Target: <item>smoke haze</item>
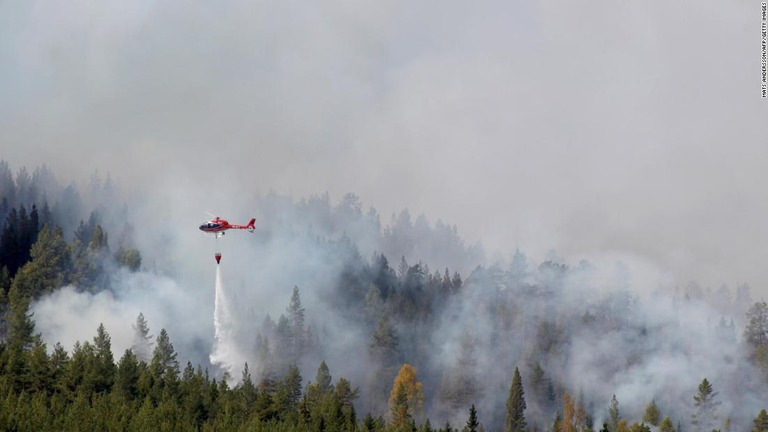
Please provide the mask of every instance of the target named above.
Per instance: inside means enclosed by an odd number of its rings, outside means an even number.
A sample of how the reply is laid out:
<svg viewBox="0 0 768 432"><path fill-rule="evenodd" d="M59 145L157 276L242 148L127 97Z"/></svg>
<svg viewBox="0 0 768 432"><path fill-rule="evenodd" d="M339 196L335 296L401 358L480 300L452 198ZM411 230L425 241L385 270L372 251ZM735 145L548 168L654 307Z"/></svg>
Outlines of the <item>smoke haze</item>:
<svg viewBox="0 0 768 432"><path fill-rule="evenodd" d="M515 244L540 257L551 247L572 258L609 251L638 255L685 282L693 278L712 286L737 279L750 280L762 294L768 278L762 259L768 239L763 163L768 157L765 142L767 108L759 96L759 2L742 0L725 4L711 0L617 5L609 1L574 6L547 0L532 3L483 1L470 7L428 1L375 4L332 1L315 6L289 2L229 2L225 5L140 1L118 7L87 2L3 2L0 26L0 94L3 157L16 166L48 163L58 172L75 179L85 165L106 171L143 196L158 182L174 182L173 190L160 190L155 214L167 214L180 193L190 200L178 212L198 219L202 210L225 213L243 195L234 191L281 192L300 197L328 191L337 199L350 190L386 215L404 208L456 223L471 243L481 239L488 250L508 254Z"/></svg>
<svg viewBox="0 0 768 432"><path fill-rule="evenodd" d="M165 327L182 358L208 366L215 362L238 378L241 359L256 359L255 337L268 314L274 321L285 312L292 286L299 286L309 321L326 347L323 355L305 359L304 377L310 379L319 360L327 359L331 372L362 386L367 366L347 359L366 358L371 329L353 327L354 319L328 313L341 277L354 257L339 240L348 234L363 260L384 251L395 269L402 255L442 272L445 266L467 278L479 263L485 265L437 319L428 342L437 354L416 365L433 389L441 378L434 370L452 367L463 334L489 335L498 323L481 318L489 297L522 289L493 274L493 263L506 270L517 247L530 256L527 284L547 286L535 266L548 260L567 263L573 271L559 293L545 301L533 295L513 320L531 340L544 313L570 317L566 349L545 358L547 372L574 391L589 390L601 417L613 392L628 411L638 413L652 396L683 418L697 383L707 375L732 405L722 409L742 418L754 416L765 391L748 386L760 380L735 341L731 357L707 349L727 343L711 331L721 316L734 317L741 335L744 307L719 310L709 302L683 301L689 281L696 279L710 300L721 283L733 287L749 281L755 300L768 295L766 162L768 158L768 104L760 98L759 2L706 0L568 3L554 1L449 3L426 0L380 4L332 0L313 5L292 1L172 2L133 1L119 6L75 0L59 2L3 2L0 6L0 156L14 167L48 164L65 181L84 181L96 168L116 181L144 261L142 272L117 275L112 291L93 294L66 287L34 305L37 326L48 343L59 341L67 348L104 321L117 356L132 343L131 322L143 311L155 336ZM393 245L368 233L367 223L396 227L405 207L410 223L455 227L466 243L449 247L421 242ZM629 322L596 337L589 326L574 325L584 315L598 313L614 292L637 292ZM208 211L238 224L257 217L257 234L231 233L221 243L226 278L213 268L214 242L195 231ZM352 191L363 215L373 206L378 212L366 223L325 226L319 195L328 190L332 207ZM487 389L482 408L496 412L504 393L493 376L480 376ZM526 378L529 357L521 340L505 348L509 365L520 364ZM487 369L496 353L493 340L477 336L479 370ZM235 329L228 332L218 305L226 287Z"/></svg>

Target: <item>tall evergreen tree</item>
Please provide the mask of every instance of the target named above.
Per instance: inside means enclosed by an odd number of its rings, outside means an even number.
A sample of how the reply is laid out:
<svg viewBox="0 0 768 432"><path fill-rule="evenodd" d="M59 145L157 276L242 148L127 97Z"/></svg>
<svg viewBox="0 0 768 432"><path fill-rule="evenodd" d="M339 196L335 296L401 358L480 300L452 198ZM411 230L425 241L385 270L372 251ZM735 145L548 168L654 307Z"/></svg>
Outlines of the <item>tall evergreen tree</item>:
<svg viewBox="0 0 768 432"><path fill-rule="evenodd" d="M470 408L469 415L464 431L469 432L478 432L479 422L477 416L477 412L474 404L472 404Z"/></svg>
<svg viewBox="0 0 768 432"><path fill-rule="evenodd" d="M460 341L460 350L456 365L445 372L441 386L441 390L440 397L451 411L455 412L477 401L481 392L477 376L476 339L466 331Z"/></svg>
<svg viewBox="0 0 768 432"><path fill-rule="evenodd" d="M51 229L44 227L40 232L37 240L31 249L32 260L21 268L13 281L25 295L35 298L41 295L51 292L55 289L63 286L68 282L67 273L70 267L70 259L69 248L63 238L63 234L60 228Z"/></svg>
<svg viewBox="0 0 768 432"><path fill-rule="evenodd" d="M655 399L651 399L653 400L645 407L644 421L654 426L658 426L661 419L661 414L655 402Z"/></svg>
<svg viewBox="0 0 768 432"><path fill-rule="evenodd" d="M672 421L670 417L669 416L665 416L661 422L659 426L659 432L675 432L675 429Z"/></svg>
<svg viewBox="0 0 768 432"><path fill-rule="evenodd" d="M516 366L513 376L512 383L510 387L509 395L506 404L506 411L505 432L525 432L527 425L524 414L526 408L526 404L521 376Z"/></svg>
<svg viewBox="0 0 768 432"><path fill-rule="evenodd" d="M608 424L610 432L617 432L618 430L621 419L619 408L619 404L617 399L614 394L610 402L609 411L609 420Z"/></svg>
<svg viewBox="0 0 768 432"><path fill-rule="evenodd" d="M126 349L117 366L117 370L115 375L114 390L119 395L128 401L133 401L138 395L138 381L140 373L140 369L139 360L132 350Z"/></svg>
<svg viewBox="0 0 768 432"><path fill-rule="evenodd" d="M282 419L286 420L290 420L296 413L302 393L302 378L299 370L296 365L291 365L288 370L287 374L284 378L277 386L274 397L274 404L275 410Z"/></svg>
<svg viewBox="0 0 768 432"><path fill-rule="evenodd" d="M704 430L710 430L716 427L716 421L718 416L716 411L721 402L714 400L718 393L714 391L712 385L705 377L699 385L697 394L693 397L694 401L694 411L691 423L697 428Z"/></svg>
<svg viewBox="0 0 768 432"><path fill-rule="evenodd" d="M157 338L152 360L151 361L151 369L156 377L171 378L176 378L179 374L179 364L175 350L165 329L163 328Z"/></svg>
<svg viewBox="0 0 768 432"><path fill-rule="evenodd" d="M22 246L19 217L16 207L10 209L6 217L0 236L0 265L7 267L11 278L15 275L18 270L24 263L20 260L24 253L22 250Z"/></svg>
<svg viewBox="0 0 768 432"><path fill-rule="evenodd" d="M109 392L114 382L115 368L113 354L111 350L111 339L102 322L97 329L97 334L94 338L95 358L95 363L92 371L93 375L94 389L95 392Z"/></svg>
<svg viewBox="0 0 768 432"><path fill-rule="evenodd" d="M290 359L292 363L299 362L304 352L306 341L305 314L305 310L302 306L298 287L294 286L289 305L287 310L290 327L290 349L291 355Z"/></svg>
<svg viewBox="0 0 768 432"><path fill-rule="evenodd" d="M367 410L376 413L383 413L386 409L385 399L380 396L386 393L392 379L397 373L397 368L401 358L399 347L399 338L395 330L390 324L388 316L385 312L380 318L377 328L373 333L368 348L369 357L372 363L368 376L368 390Z"/></svg>
<svg viewBox="0 0 768 432"><path fill-rule="evenodd" d="M399 347L399 338L395 330L390 324L388 315L386 313L380 318L376 329L372 335L369 347L369 353L371 357L385 366L392 366L398 363L400 358Z"/></svg>
<svg viewBox="0 0 768 432"><path fill-rule="evenodd" d="M763 345L768 345L768 303L764 302L756 302L749 310L746 315L747 315L748 323L744 331L744 339L754 348Z"/></svg>
<svg viewBox="0 0 768 432"><path fill-rule="evenodd" d="M5 342L9 350L21 352L28 351L31 347L34 340L34 334L35 324L29 311L30 299L28 295L20 288L20 284L14 279L9 295L8 337Z"/></svg>
<svg viewBox="0 0 768 432"><path fill-rule="evenodd" d="M768 432L768 414L765 409L762 409L758 415L753 421L754 425L752 432Z"/></svg>
<svg viewBox="0 0 768 432"><path fill-rule="evenodd" d="M333 390L332 382L332 378L326 363L322 361L317 371L315 382L321 394L325 394L328 392Z"/></svg>
<svg viewBox="0 0 768 432"><path fill-rule="evenodd" d="M138 360L148 363L151 359L152 351L152 337L149 333L149 329L148 324L142 312L140 312L136 319L136 323L132 325L134 331L134 335L132 345L132 349Z"/></svg>

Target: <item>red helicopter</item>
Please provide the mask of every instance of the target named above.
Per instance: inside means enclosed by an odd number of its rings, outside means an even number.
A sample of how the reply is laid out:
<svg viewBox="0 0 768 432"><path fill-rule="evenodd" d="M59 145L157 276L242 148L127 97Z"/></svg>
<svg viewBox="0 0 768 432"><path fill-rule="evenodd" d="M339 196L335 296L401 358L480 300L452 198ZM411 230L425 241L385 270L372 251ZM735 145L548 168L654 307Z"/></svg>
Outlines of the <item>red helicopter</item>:
<svg viewBox="0 0 768 432"><path fill-rule="evenodd" d="M200 230L206 233L213 233L216 238L224 235L226 230L231 229L235 229L248 230L249 232L253 232L255 228L255 218L250 219L247 225L230 224L227 220L222 219L218 216L213 219L199 226Z"/></svg>
<svg viewBox="0 0 768 432"><path fill-rule="evenodd" d="M205 233L214 234L218 245L218 237L225 235L225 231L229 229L236 229L247 230L252 233L255 228L255 218L250 219L247 225L230 224L227 220L222 219L218 216L213 219L199 226L199 229ZM221 252L215 252L215 259L218 265L221 259Z"/></svg>

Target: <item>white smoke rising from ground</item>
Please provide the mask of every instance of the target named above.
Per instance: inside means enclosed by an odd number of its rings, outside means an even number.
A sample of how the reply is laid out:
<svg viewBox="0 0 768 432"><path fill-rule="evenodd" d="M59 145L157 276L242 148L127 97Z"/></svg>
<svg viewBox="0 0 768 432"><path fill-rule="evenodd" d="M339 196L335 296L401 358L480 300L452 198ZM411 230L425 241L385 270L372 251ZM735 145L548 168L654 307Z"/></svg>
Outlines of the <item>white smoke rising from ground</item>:
<svg viewBox="0 0 768 432"><path fill-rule="evenodd" d="M235 382L240 378L235 375L237 371L241 370L246 361L238 344L235 335L237 328L241 327L238 323L234 321L230 305L230 301L225 290L222 278L221 266L220 264L216 266L215 299L213 320L214 328L214 340L210 360L212 364L220 366L224 370L230 374L230 384Z"/></svg>
<svg viewBox="0 0 768 432"><path fill-rule="evenodd" d="M124 182L137 198L129 201L147 273L118 276L114 293L87 294L68 287L34 304L38 328L49 345L60 340L68 348L103 322L112 336L115 355L130 344L130 325L143 310L153 334L166 327L181 358L206 365L215 331L209 318L215 310L206 273L210 259L208 240L190 234L206 210L245 220L256 207L241 192L276 190L298 197L329 190L336 197L352 189L380 210L384 218L403 207L445 218L487 245L508 254L518 244L539 258L551 246L570 258L621 252L663 270L636 273L632 291L648 294L660 279L684 285L692 277L713 288L724 281L751 281L759 298L768 288L765 168L766 106L758 96L758 6L751 1L653 0L632 4L602 0L590 3L482 1L472 7L424 0L378 4L332 1L309 7L301 2L235 1L222 5L138 1L118 7L92 2L3 2L0 10L0 95L0 147L15 165L50 163L67 177L83 174L83 153L90 163ZM645 392L657 392L661 382L679 382L680 411L700 379L696 372L733 370L722 354L687 345L691 339L714 345L705 308L689 305L668 311L666 302L651 298L636 311L652 323L654 340L639 342L633 330L594 337L590 332L572 335L569 360L559 378L574 388L608 382L594 391L606 398L616 390L623 408L636 412ZM328 330L330 371L361 384L365 364L340 354L351 347L365 359L368 334L327 312L340 264L324 245L282 235L252 246L231 242L228 296L232 301L233 345L247 351L260 318L269 313L275 319L285 310L292 286L299 285L309 318ZM469 327L479 332L493 327L479 319L478 298L468 292L436 337L444 358L456 357L456 339ZM650 353L626 373L606 378L605 366L625 370L624 353L641 345ZM588 297L590 290L571 285L559 304L565 309ZM492 365L494 359L481 348L479 365ZM727 375L709 377L717 389ZM748 378L752 369L734 362ZM761 391L742 393L759 401ZM395 267L400 256L388 256Z"/></svg>
<svg viewBox="0 0 768 432"><path fill-rule="evenodd" d="M145 315L151 335L157 336L163 327L167 330L176 351L182 353L180 357L196 364L207 365L211 337L210 320L194 319L198 316L211 316L210 303L202 296L192 295L189 287L172 278L147 272L132 273L122 270L113 275L112 290L97 293L81 292L71 286L64 287L40 299L31 305L36 328L50 349L58 341L69 351L77 341L91 340L87 335L95 335L98 324L103 323L112 340L112 351L116 359L120 358L125 350L132 347L134 333L132 326L140 312Z"/></svg>
<svg viewBox="0 0 768 432"><path fill-rule="evenodd" d="M570 266L563 281L538 268L538 260L529 260L524 281L550 290L553 294L526 298L507 282L504 267L492 266L472 276L463 273L466 285L435 318L435 325L422 340L404 332L422 329L392 319L404 342L430 346L420 358L407 357L402 360L416 366L430 402L439 396L441 373L456 365L463 333L476 336L476 375L484 392L477 404L486 417L501 415L513 368L519 366L526 385L530 363L538 354L548 377L574 395L583 390L597 419L604 418L611 395L616 393L625 416L639 420L644 406L654 397L664 413L686 422L689 418L692 397L701 378L708 377L725 403L719 408L743 422L755 415L766 392L737 339L742 330L736 330L733 339L724 339L713 330L722 313L699 301L683 302L679 296L653 293L661 286L668 288L666 272L630 254L600 256L576 264L552 254L552 259ZM131 325L140 311L144 312L153 334L166 327L182 361L215 366L214 377L226 370L235 382L246 360L252 372L260 370L254 340L267 313L275 320L286 311L293 285L299 286L306 315L322 345L322 351L302 360L300 367L306 383L311 380L320 361L325 359L334 377L345 377L361 388L360 409L368 397L385 397L366 388L366 374L370 369L368 350L371 332L354 317L357 310L345 310L338 288L348 255L341 252L333 238L324 238L318 222L328 217L327 209L297 211L288 198L271 198L244 210L227 212L235 223L252 214L261 220L254 234L232 232L222 242L228 270L226 284L219 265L213 294L205 274L211 271L213 240L195 232L199 219L175 207L167 217L183 221L154 237L146 234L144 240L164 247L147 251L158 260L156 266L172 275L121 272L115 275L113 292L82 293L69 286L42 299L33 306L39 329L50 346L58 340L67 348L91 334L102 320L113 338L113 349L116 359L131 342ZM538 325L545 318L564 332L558 350L545 356L536 353ZM620 326L602 325L596 328L581 321L582 314L616 314L616 303L635 294ZM501 319L488 313L506 297L516 305L504 311L503 320L513 320L511 329L497 337L495 333ZM412 265L422 256L406 256ZM285 203L284 207L270 209L276 201ZM389 264L396 267L399 261L395 255ZM175 196L182 203L189 197ZM466 413L455 413L457 421Z"/></svg>
<svg viewBox="0 0 768 432"><path fill-rule="evenodd" d="M233 0L224 4L138 1L119 6L74 0L55 2L3 2L0 9L0 95L0 149L16 165L51 163L68 177L83 173L82 156L144 196L171 171L179 192L184 186L245 184L262 192L271 190L303 196L328 190L337 196L352 189L387 215L404 207L457 222L472 242L480 238L493 250L508 251L517 241L535 255L553 246L565 254L629 251L680 273L683 284L691 277L712 284L744 277L761 290L768 286L768 269L762 264L768 232L762 217L767 210L764 167L767 105L759 98L759 5L750 0L724 2L716 0L648 1L631 5L601 0L582 5L546 0L528 2L480 1L474 7L424 0L378 4L334 0L311 6L295 2Z"/></svg>

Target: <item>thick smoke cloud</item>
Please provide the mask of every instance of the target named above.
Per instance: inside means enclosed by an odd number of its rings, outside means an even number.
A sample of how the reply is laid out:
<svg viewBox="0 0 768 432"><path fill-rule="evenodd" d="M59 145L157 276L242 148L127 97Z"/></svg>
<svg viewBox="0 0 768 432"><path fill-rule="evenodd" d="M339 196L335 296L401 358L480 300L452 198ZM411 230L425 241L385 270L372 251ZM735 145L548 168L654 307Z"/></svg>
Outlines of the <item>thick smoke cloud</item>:
<svg viewBox="0 0 768 432"><path fill-rule="evenodd" d="M74 287L65 287L41 299L32 306L37 331L41 332L44 341L51 347L58 342L69 352L76 342L90 341L87 335L95 336L98 325L103 323L112 340L112 350L116 359L120 358L125 350L131 348L134 340L134 331L131 326L142 312L149 322L150 336L156 337L162 328L167 329L176 350L183 353L183 359L198 364L207 365L207 359L213 338L212 320L213 315L212 292L210 301L204 297L194 296L177 281L167 277L149 273L125 273L113 278L112 290L94 294L80 291ZM212 318L210 319L189 319L198 315Z"/></svg>
<svg viewBox="0 0 768 432"><path fill-rule="evenodd" d="M364 359L369 334L326 312L346 259L299 216L274 212L258 199L273 191L297 198L330 190L334 203L350 190L380 211L383 224L403 207L457 224L470 245L478 240L503 259L519 246L541 262L552 247L572 265L584 257L597 265L582 269L583 280L570 280L555 304L560 308L622 288L643 293L634 311L650 328L629 327L597 338L588 332L573 331L568 349L546 366L574 391L585 387L603 409L613 391L628 411L638 412L650 394L685 419L684 401L705 374L733 405L722 408L744 418L754 415L761 392L733 390L755 377L741 354L728 357L707 348L724 342L710 332L719 316L700 304L675 303L652 294L660 285L670 290L695 278L706 288L749 281L757 298L767 295L768 271L763 264L768 238L764 160L768 160L766 106L759 96L759 4L751 1L648 1L641 4L484 1L469 7L428 1L364 4L339 0L312 5L289 1L231 2L224 5L137 1L119 7L85 1L2 3L0 12L0 140L1 156L15 166L48 164L64 179L82 178L97 168L112 175L125 193L138 247L144 255L144 272L117 276L112 293L88 294L68 287L35 304L35 319L47 342L61 341L66 348L104 321L118 356L132 342L131 322L143 311L154 335L166 327L182 358L207 365L215 331L211 320L189 320L189 316L214 316L214 243L193 231L209 212L240 223L255 215L268 228L255 238L232 233L222 240L224 279L240 329L235 337L249 359L260 320L284 313L292 286L300 286L308 317L327 338L327 359L333 373L364 383L367 365L343 361L350 352ZM494 284L477 282L480 291L468 291L450 305L430 343L438 354L422 368L451 367L440 358L456 358L464 333L486 334L495 323L475 319ZM616 282L616 260L626 261L633 278L623 286ZM482 408L492 410L504 392L489 385ZM382 245L355 237L365 260ZM535 333L535 317L521 314L518 324ZM527 353L513 344L508 355L524 365ZM479 337L478 348L486 355L493 342ZM447 264L414 254L437 268ZM489 356L480 356L479 368L491 365ZM461 263L464 276L478 263ZM630 372L611 376L605 369Z"/></svg>
<svg viewBox="0 0 768 432"><path fill-rule="evenodd" d="M768 234L761 216L767 211L762 163L768 156L764 144L766 106L759 96L759 4L752 2L685 1L674 5L660 0L631 5L602 1L587 5L556 2L481 2L470 7L425 1L381 5L335 1L312 6L293 2L229 2L225 5L140 1L118 7L88 2L5 2L0 13L0 83L3 156L17 166L50 163L56 171L73 178L85 165L101 167L142 195L159 180L185 178L164 200L188 187L240 185L261 192L272 190L303 196L328 190L335 198L352 189L385 215L405 207L457 223L471 242L481 239L489 250L507 253L516 243L540 258L552 246L567 257L609 251L635 254L670 272L683 283L692 278L712 286L738 278L749 279L762 294L768 275L761 261ZM195 197L192 214L212 205L211 193ZM169 204L159 200L156 213L167 213Z"/></svg>

